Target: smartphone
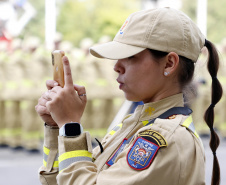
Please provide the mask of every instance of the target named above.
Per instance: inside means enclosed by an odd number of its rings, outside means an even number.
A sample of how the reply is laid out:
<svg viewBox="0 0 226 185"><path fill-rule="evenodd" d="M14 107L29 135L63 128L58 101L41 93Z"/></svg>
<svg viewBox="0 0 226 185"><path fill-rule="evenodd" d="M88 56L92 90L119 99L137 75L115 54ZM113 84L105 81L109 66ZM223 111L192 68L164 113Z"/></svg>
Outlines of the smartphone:
<svg viewBox="0 0 226 185"><path fill-rule="evenodd" d="M56 50L52 52L52 57L53 73L53 79L58 82L61 87L64 87L64 76L63 63L62 58L65 54L64 51L60 50Z"/></svg>

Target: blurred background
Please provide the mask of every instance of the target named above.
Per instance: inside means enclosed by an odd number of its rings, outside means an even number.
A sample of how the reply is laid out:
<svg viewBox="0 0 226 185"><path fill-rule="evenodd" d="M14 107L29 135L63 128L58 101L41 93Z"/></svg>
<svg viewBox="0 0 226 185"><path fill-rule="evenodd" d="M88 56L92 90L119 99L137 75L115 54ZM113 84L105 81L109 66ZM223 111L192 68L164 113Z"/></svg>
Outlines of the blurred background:
<svg viewBox="0 0 226 185"><path fill-rule="evenodd" d="M116 83L117 74L113 71L114 61L94 58L89 53L89 47L95 44L111 41L129 14L144 9L169 6L183 11L191 17L198 25L207 38L215 44L220 54L221 64L218 77L226 91L226 13L224 9L226 5L226 1L218 0L113 0L48 0L44 1L26 0L0 0L0 172L1 184L8 185L14 184L23 185L34 185L39 184L37 170L42 164L43 123L36 113L34 108L39 98L46 91L45 81L52 78L51 52L56 49L64 50L71 63L74 83L86 86L88 101L82 121L84 129L91 132L92 137L101 139L106 133L121 117L115 119L118 112L131 105L126 102ZM203 120L203 115L210 103L210 93L211 79L206 68L207 53L204 48L196 66L195 80L185 90L186 99L190 99L187 103L193 110L196 129L203 140L207 158L207 182L210 182L212 166L212 155L209 150L209 130ZM226 160L222 157L226 155L226 99L224 94L222 101L216 106L215 127L221 139L221 145L219 149L219 156L222 169L222 175L226 173ZM226 178L222 176L222 184L226 184Z"/></svg>

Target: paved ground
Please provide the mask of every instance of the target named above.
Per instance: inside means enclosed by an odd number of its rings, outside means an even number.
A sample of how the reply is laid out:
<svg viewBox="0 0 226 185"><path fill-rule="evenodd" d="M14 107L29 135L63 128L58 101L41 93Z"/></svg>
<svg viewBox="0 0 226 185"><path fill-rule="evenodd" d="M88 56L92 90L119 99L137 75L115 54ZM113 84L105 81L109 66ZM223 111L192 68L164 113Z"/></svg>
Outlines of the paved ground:
<svg viewBox="0 0 226 185"><path fill-rule="evenodd" d="M42 163L42 155L41 153L37 154L30 154L22 150L15 151L11 149L7 148L0 148L0 184L3 185L40 185L38 178L37 171L39 167ZM222 141L218 151L217 155L219 159L221 167L221 185L226 185L226 140L225 140L223 141ZM211 174L212 168L212 154L208 146L209 139L203 139L204 146L205 148L207 161L206 166L206 179L207 185L210 185Z"/></svg>

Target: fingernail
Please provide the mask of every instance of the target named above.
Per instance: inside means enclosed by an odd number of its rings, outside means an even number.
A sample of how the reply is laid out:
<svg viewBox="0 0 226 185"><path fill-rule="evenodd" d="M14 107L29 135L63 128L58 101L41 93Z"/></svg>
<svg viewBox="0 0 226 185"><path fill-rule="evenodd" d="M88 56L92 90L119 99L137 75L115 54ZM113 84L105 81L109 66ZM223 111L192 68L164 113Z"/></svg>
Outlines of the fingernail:
<svg viewBox="0 0 226 185"><path fill-rule="evenodd" d="M63 57L63 61L68 61L67 57Z"/></svg>
<svg viewBox="0 0 226 185"><path fill-rule="evenodd" d="M57 81L55 84L54 82L54 86L58 86L58 85Z"/></svg>

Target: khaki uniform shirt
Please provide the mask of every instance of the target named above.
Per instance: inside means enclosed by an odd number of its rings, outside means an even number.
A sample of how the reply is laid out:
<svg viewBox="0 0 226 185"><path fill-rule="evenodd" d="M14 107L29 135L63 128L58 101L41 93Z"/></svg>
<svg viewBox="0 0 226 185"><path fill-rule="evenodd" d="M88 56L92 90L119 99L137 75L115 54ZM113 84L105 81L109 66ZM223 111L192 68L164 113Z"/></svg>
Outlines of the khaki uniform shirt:
<svg viewBox="0 0 226 185"><path fill-rule="evenodd" d="M159 116L172 107L183 107L183 94L178 94L159 101L138 106L134 113L123 120L122 124L117 125L113 130L104 137L102 144L104 150L101 154L99 146L92 150L90 135L86 132L75 138L58 137L58 129L51 128L46 126L45 131L44 154L43 166L39 170L41 184L50 185L56 184L61 185L114 185L118 184L129 185L133 184L150 185L205 185L205 159L203 145L197 134L191 126L192 122L191 116L177 115L173 115L167 119L156 119L152 125L145 126L148 121ZM129 143L127 143L121 152L115 158L114 155L121 146L124 139L129 137L133 136ZM114 157L114 163L110 166L105 163ZM59 150L59 157L57 161L58 152Z"/></svg>

